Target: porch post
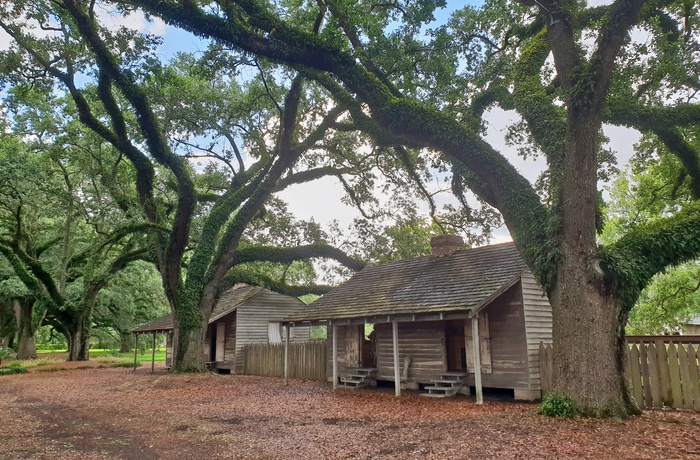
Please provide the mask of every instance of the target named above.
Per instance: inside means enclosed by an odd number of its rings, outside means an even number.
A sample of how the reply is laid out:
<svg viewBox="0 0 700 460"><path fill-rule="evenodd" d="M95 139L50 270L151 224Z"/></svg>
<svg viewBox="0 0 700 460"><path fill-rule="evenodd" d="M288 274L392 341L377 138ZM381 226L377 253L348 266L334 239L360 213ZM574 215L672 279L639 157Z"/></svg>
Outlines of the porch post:
<svg viewBox="0 0 700 460"><path fill-rule="evenodd" d="M483 404L483 395L481 377L480 349L480 345L478 323L478 313L471 317L472 332L473 353L475 386L476 394L476 404Z"/></svg>
<svg viewBox="0 0 700 460"><path fill-rule="evenodd" d="M333 323L332 330L332 363L333 385L333 389L336 390L338 385L338 376L337 353L337 326Z"/></svg>
<svg viewBox="0 0 700 460"><path fill-rule="evenodd" d="M153 333L152 346L152 361L151 372L154 373L155 352L156 336L156 332Z"/></svg>
<svg viewBox="0 0 700 460"><path fill-rule="evenodd" d="M392 327L393 349L394 372L395 384L395 396L400 396L401 394L400 370L399 363L398 335L398 325L397 321L392 321Z"/></svg>
<svg viewBox="0 0 700 460"><path fill-rule="evenodd" d="M137 364L137 359L138 339L138 334L134 333L135 340L134 345L134 371L136 370Z"/></svg>
<svg viewBox="0 0 700 460"><path fill-rule="evenodd" d="M284 385L287 386L288 384L288 359L289 337L289 333L290 333L288 324L284 326L285 333L285 337L284 360Z"/></svg>

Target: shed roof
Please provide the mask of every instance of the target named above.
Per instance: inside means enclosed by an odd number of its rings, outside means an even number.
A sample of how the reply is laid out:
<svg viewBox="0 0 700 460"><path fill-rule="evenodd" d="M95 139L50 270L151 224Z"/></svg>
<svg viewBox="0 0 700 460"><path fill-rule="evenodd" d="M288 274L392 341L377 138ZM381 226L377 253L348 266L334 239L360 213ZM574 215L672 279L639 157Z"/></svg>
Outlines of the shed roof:
<svg viewBox="0 0 700 460"><path fill-rule="evenodd" d="M457 251L445 256L428 256L371 266L360 271L347 281L303 309L287 317L285 321L292 322L360 318L387 315L436 313L471 310L478 310L515 283L527 268L513 242Z"/></svg>
<svg viewBox="0 0 700 460"><path fill-rule="evenodd" d="M210 324L227 315L235 310L241 305L265 290L261 287L248 285L243 283L238 283L223 294L222 294L212 312L209 322ZM134 333L149 333L173 330L174 326L172 314L154 320L134 330Z"/></svg>

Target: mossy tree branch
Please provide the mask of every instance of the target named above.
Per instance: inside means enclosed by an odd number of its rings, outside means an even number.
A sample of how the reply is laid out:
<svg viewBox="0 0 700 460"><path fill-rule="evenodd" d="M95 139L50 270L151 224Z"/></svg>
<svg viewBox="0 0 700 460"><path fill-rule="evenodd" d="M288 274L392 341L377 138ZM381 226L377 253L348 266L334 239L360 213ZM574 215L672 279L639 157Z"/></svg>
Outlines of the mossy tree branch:
<svg viewBox="0 0 700 460"><path fill-rule="evenodd" d="M607 270L618 278L615 288L623 290L617 294L627 312L633 307L639 294L655 274L661 272L668 267L695 259L700 253L700 200L696 200L684 206L682 210L675 215L633 228L612 245L601 248L599 256L607 266Z"/></svg>
<svg viewBox="0 0 700 460"><path fill-rule="evenodd" d="M171 152L156 117L148 103L148 99L136 82L134 76L120 67L118 61L100 37L94 19L75 0L63 0L62 4L71 15L77 28L93 52L100 68L116 85L137 113L137 120L144 136L150 152L154 159L168 168L176 178L178 183L178 203L165 257L165 263L163 269L165 276L166 293L173 302L177 302L176 293L180 286L180 262L187 244L189 233L189 226L195 204L194 187L184 162L181 158Z"/></svg>
<svg viewBox="0 0 700 460"><path fill-rule="evenodd" d="M237 265L251 262L266 261L280 263L288 263L299 260L304 260L314 258L319 258L332 259L353 270L358 271L365 267L365 263L349 256L342 251L330 245L314 244L288 248L264 246L251 246L237 250L235 254Z"/></svg>
<svg viewBox="0 0 700 460"><path fill-rule="evenodd" d="M249 276L244 273L238 273L234 274L228 273L222 280L219 288L219 292L224 292L238 283L245 283L251 285L261 286L281 294L297 297L309 294L322 295L327 293L333 288L332 286L315 284L307 285L289 285L269 277L264 276L259 274L254 276Z"/></svg>
<svg viewBox="0 0 700 460"><path fill-rule="evenodd" d="M270 12L261 10L254 1L236 2L247 14L228 18L206 13L199 8L185 8L181 5L158 0L133 0L128 3L137 5L169 22L201 36L217 39L243 50L292 65L330 72L343 82L344 86L368 105L376 122L394 138L393 144L407 142L412 146L433 148L459 159L478 177L483 187L488 189L486 199L501 212L529 264L534 264L534 259L539 259L540 243L546 237L538 223L547 222L547 212L529 183L505 158L480 138L478 134L462 126L451 116L419 103L396 97L389 88L358 63L353 56L312 34L294 29L275 17Z"/></svg>

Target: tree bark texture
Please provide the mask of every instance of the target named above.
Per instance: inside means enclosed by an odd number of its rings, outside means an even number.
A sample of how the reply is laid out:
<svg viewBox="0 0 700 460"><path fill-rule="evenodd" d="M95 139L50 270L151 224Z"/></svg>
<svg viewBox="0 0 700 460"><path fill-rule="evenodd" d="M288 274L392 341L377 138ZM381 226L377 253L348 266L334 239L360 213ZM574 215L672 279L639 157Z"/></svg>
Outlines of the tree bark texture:
<svg viewBox="0 0 700 460"><path fill-rule="evenodd" d="M85 361L89 360L89 350L90 324L85 324L90 321L92 315L81 315L69 322L65 321L61 322L64 328L63 333L67 341L68 351L68 361Z"/></svg>
<svg viewBox="0 0 700 460"><path fill-rule="evenodd" d="M18 328L17 353L17 358L22 360L27 359L33 359L37 357L35 341L34 336L35 330L33 325L32 318L34 299L21 301L15 298L14 303L15 312L17 319Z"/></svg>
<svg viewBox="0 0 700 460"><path fill-rule="evenodd" d="M208 324L208 318L199 322L199 326L191 327L183 327L183 324L178 325L176 318L173 355L173 361L172 372L196 372L206 370L205 358L203 347L205 343L205 335Z"/></svg>
<svg viewBox="0 0 700 460"><path fill-rule="evenodd" d="M132 344L133 340L131 334L127 332L120 332L120 353L130 353L132 350Z"/></svg>
<svg viewBox="0 0 700 460"><path fill-rule="evenodd" d="M596 239L597 163L597 134L601 124L596 116L576 116L570 114L570 118L562 184L559 190L561 217L561 225L559 237L560 258L556 270L556 281L550 289L550 300L553 310L554 392L571 399L582 414L594 416L626 416L639 412L631 400L624 376L624 318L616 298L610 275L603 272L596 257L598 247Z"/></svg>

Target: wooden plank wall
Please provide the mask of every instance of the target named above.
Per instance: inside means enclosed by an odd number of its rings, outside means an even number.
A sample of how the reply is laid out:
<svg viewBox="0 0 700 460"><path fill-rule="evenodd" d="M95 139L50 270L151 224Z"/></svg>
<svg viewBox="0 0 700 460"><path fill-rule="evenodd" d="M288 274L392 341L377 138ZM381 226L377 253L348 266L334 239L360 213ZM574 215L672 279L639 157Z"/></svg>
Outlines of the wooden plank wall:
<svg viewBox="0 0 700 460"><path fill-rule="evenodd" d="M627 376L632 394L641 407L668 407L688 409L700 412L700 345L658 341L657 343L630 343L627 364ZM546 394L551 389L552 365L552 344L540 343L540 364L542 379L542 395ZM682 336L678 336L678 340L682 341Z"/></svg>
<svg viewBox="0 0 700 460"><path fill-rule="evenodd" d="M234 373L243 373L244 361L243 347L247 344L268 342L268 324L272 321L281 321L292 313L304 307L303 303L294 298L265 290L242 304L237 308L236 319L235 364ZM301 342L308 341L310 336L310 328L306 326L296 326L292 342Z"/></svg>
<svg viewBox="0 0 700 460"><path fill-rule="evenodd" d="M354 325L337 326L338 340L337 338L338 368L339 375L345 373L348 368L353 368L357 367L357 363L348 361L349 354L346 346L349 340L359 340L359 329L364 330L364 325ZM332 344L333 330L332 326L328 326L326 343L328 352L327 355L327 378L332 381ZM350 353L350 358L356 358L355 353Z"/></svg>
<svg viewBox="0 0 700 460"><path fill-rule="evenodd" d="M542 342L548 343L552 341L552 313L551 306L547 298L538 285L532 273L528 271L521 276L522 292L522 298L527 346L527 353L529 377L528 389L534 391L539 390L541 385L540 378L539 344Z"/></svg>
<svg viewBox="0 0 700 460"><path fill-rule="evenodd" d="M399 355L400 374L404 375L404 366L407 356L411 358L407 376L408 382L428 383L432 379L438 378L440 373L446 371L446 362L444 345L445 329L444 321L430 321L428 322L398 323ZM394 381L393 344L392 327L391 323L375 324L377 347L377 380Z"/></svg>
<svg viewBox="0 0 700 460"><path fill-rule="evenodd" d="M492 373L482 374L482 383L485 388L527 389L528 381L527 352L525 346L525 329L519 283L508 290L485 309L488 314L488 324L490 335ZM445 321L429 321L427 322L405 322L398 325L400 372L404 374L403 365L407 357L411 358L407 380L409 387L427 383L436 378L447 369L445 350ZM394 381L392 332L390 323L374 324L377 335L377 379ZM472 372L466 380L469 385L474 385Z"/></svg>
<svg viewBox="0 0 700 460"><path fill-rule="evenodd" d="M169 368L172 366L173 358L173 339L174 335L173 332L168 332L166 335L166 367Z"/></svg>
<svg viewBox="0 0 700 460"><path fill-rule="evenodd" d="M301 378L315 380L326 380L326 372L327 349L325 341L309 341L305 342L291 342L288 352L289 378ZM278 376L284 376L284 343L260 343L258 344L247 344L243 347L244 365L243 373L247 375Z"/></svg>
<svg viewBox="0 0 700 460"><path fill-rule="evenodd" d="M509 289L489 305L485 310L488 314L488 325L490 332L492 370L490 374L482 374L482 386L490 388L519 389L528 389L528 358L526 344L526 334L520 284L518 283ZM469 374L468 383L473 386L473 374Z"/></svg>

